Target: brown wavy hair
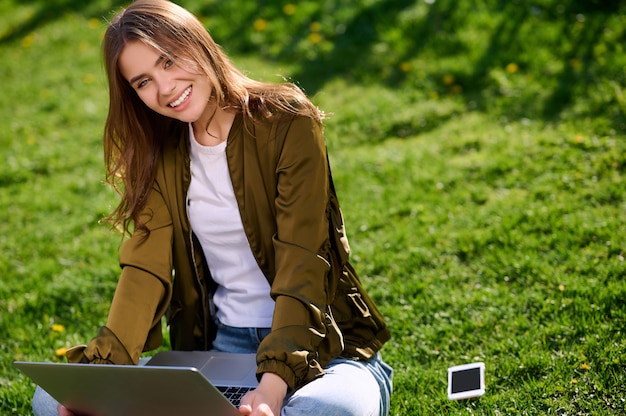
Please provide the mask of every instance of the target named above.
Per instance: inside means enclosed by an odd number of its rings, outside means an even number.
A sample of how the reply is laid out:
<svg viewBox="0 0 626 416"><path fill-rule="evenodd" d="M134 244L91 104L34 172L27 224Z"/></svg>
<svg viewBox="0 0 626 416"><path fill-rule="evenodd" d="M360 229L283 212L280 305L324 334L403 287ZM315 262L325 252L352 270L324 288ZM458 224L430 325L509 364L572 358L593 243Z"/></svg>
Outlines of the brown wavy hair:
<svg viewBox="0 0 626 416"><path fill-rule="evenodd" d="M245 124L258 119L275 117L287 114L308 116L321 123L325 116L323 112L313 104L299 87L289 82L273 84L256 81L247 77L233 65L199 20L187 10L167 0L138 0L114 17L108 26L103 39L103 58L109 85L109 109L104 130L104 153L106 172L106 180L121 196L121 202L107 218L114 227L120 227L124 233L130 233L131 225L136 230L148 231L140 216L152 187L156 172L156 167L164 142L174 139L167 134L178 121L163 116L151 110L140 100L135 91L121 73L119 67L119 56L127 43L138 40L180 63L198 69L215 86L213 95L217 105L243 114Z"/></svg>

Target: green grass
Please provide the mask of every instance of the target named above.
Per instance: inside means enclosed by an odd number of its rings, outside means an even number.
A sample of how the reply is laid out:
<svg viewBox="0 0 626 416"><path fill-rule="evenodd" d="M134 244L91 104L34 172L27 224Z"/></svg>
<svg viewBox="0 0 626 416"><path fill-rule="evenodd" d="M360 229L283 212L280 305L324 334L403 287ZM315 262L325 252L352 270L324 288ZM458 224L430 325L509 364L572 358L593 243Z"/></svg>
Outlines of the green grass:
<svg viewBox="0 0 626 416"><path fill-rule="evenodd" d="M621 1L425 1L379 0L281 2L187 0L180 2L199 15L236 63L254 77L275 81L287 76L302 85L331 116L326 125L327 139L357 269L391 325L393 336L383 353L396 370L392 415L470 414L493 415L609 415L626 413L626 283L626 214L624 190L626 111L626 7ZM103 184L101 136L108 98L98 49L105 22L123 1L0 0L1 111L0 116L0 273L0 415L29 415L33 384L11 366L15 359L59 361L55 350L87 342L104 322L118 274L117 253L121 238L99 222L116 203L116 195ZM487 393L478 400L452 402L446 399L447 367L477 360L486 362Z"/></svg>

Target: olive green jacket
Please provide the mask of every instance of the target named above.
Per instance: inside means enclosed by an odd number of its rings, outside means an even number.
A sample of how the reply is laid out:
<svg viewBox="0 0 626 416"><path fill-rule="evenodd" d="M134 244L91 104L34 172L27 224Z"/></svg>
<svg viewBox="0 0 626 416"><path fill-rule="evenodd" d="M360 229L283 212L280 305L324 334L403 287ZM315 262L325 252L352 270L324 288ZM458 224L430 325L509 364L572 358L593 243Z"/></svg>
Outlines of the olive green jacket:
<svg viewBox="0 0 626 416"><path fill-rule="evenodd" d="M323 368L331 359L339 355L359 359L369 359L389 339L390 334L379 311L364 291L348 260L349 249L327 159L322 127L307 117L291 117L282 121L245 123L239 114L235 119L227 140L226 154L230 173L244 228L253 254L270 285L275 307L271 332L262 342L257 353L258 373L271 372L279 374L293 390L323 373ZM142 215L150 235L138 231L123 244L120 255L122 271L106 324L88 346L80 346L68 352L68 360L97 363L137 363L140 353L161 346L161 318L167 315L172 348L180 350L210 350L215 331L211 300L214 286L200 247L191 231L186 208L186 197L191 178L188 125L176 124L169 143L165 145L157 168L156 179Z"/></svg>

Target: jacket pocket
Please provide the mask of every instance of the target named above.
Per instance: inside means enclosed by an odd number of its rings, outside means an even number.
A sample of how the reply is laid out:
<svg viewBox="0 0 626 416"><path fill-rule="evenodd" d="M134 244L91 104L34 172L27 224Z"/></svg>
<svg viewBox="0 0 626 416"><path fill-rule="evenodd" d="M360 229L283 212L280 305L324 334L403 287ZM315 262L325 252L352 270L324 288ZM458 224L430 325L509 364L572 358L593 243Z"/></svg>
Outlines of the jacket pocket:
<svg viewBox="0 0 626 416"><path fill-rule="evenodd" d="M344 351L342 355L348 358L369 359L381 348L384 342L388 340L390 336L383 317L372 300L364 290L359 279L351 265L347 263L339 280L335 298L332 304L332 309L338 326L343 334L344 342Z"/></svg>

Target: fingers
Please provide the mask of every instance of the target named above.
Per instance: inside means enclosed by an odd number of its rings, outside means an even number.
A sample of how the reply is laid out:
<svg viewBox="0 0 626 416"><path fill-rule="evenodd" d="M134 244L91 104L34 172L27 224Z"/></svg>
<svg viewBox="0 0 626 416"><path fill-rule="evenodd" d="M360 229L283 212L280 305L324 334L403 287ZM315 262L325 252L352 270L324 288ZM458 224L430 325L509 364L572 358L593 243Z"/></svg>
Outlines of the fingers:
<svg viewBox="0 0 626 416"><path fill-rule="evenodd" d="M257 389L249 392L242 398L241 403L239 410L241 414L252 416L274 416L280 414L274 412L271 407L267 404L265 399L262 395L258 394Z"/></svg>
<svg viewBox="0 0 626 416"><path fill-rule="evenodd" d="M255 391L253 390L245 394L241 399L239 408L239 412L244 415L251 415L253 407L252 406L254 400L254 396L252 393Z"/></svg>
<svg viewBox="0 0 626 416"><path fill-rule="evenodd" d="M73 416L75 415L62 405L60 403L57 407L57 409L59 416Z"/></svg>
<svg viewBox="0 0 626 416"><path fill-rule="evenodd" d="M275 415L267 405L263 404L254 409L254 411L250 405L243 405L239 407L239 411L242 415L255 416L273 416Z"/></svg>
<svg viewBox="0 0 626 416"><path fill-rule="evenodd" d="M239 410L240 413L244 415L250 415L252 412L252 407L249 405L241 405L238 410Z"/></svg>

